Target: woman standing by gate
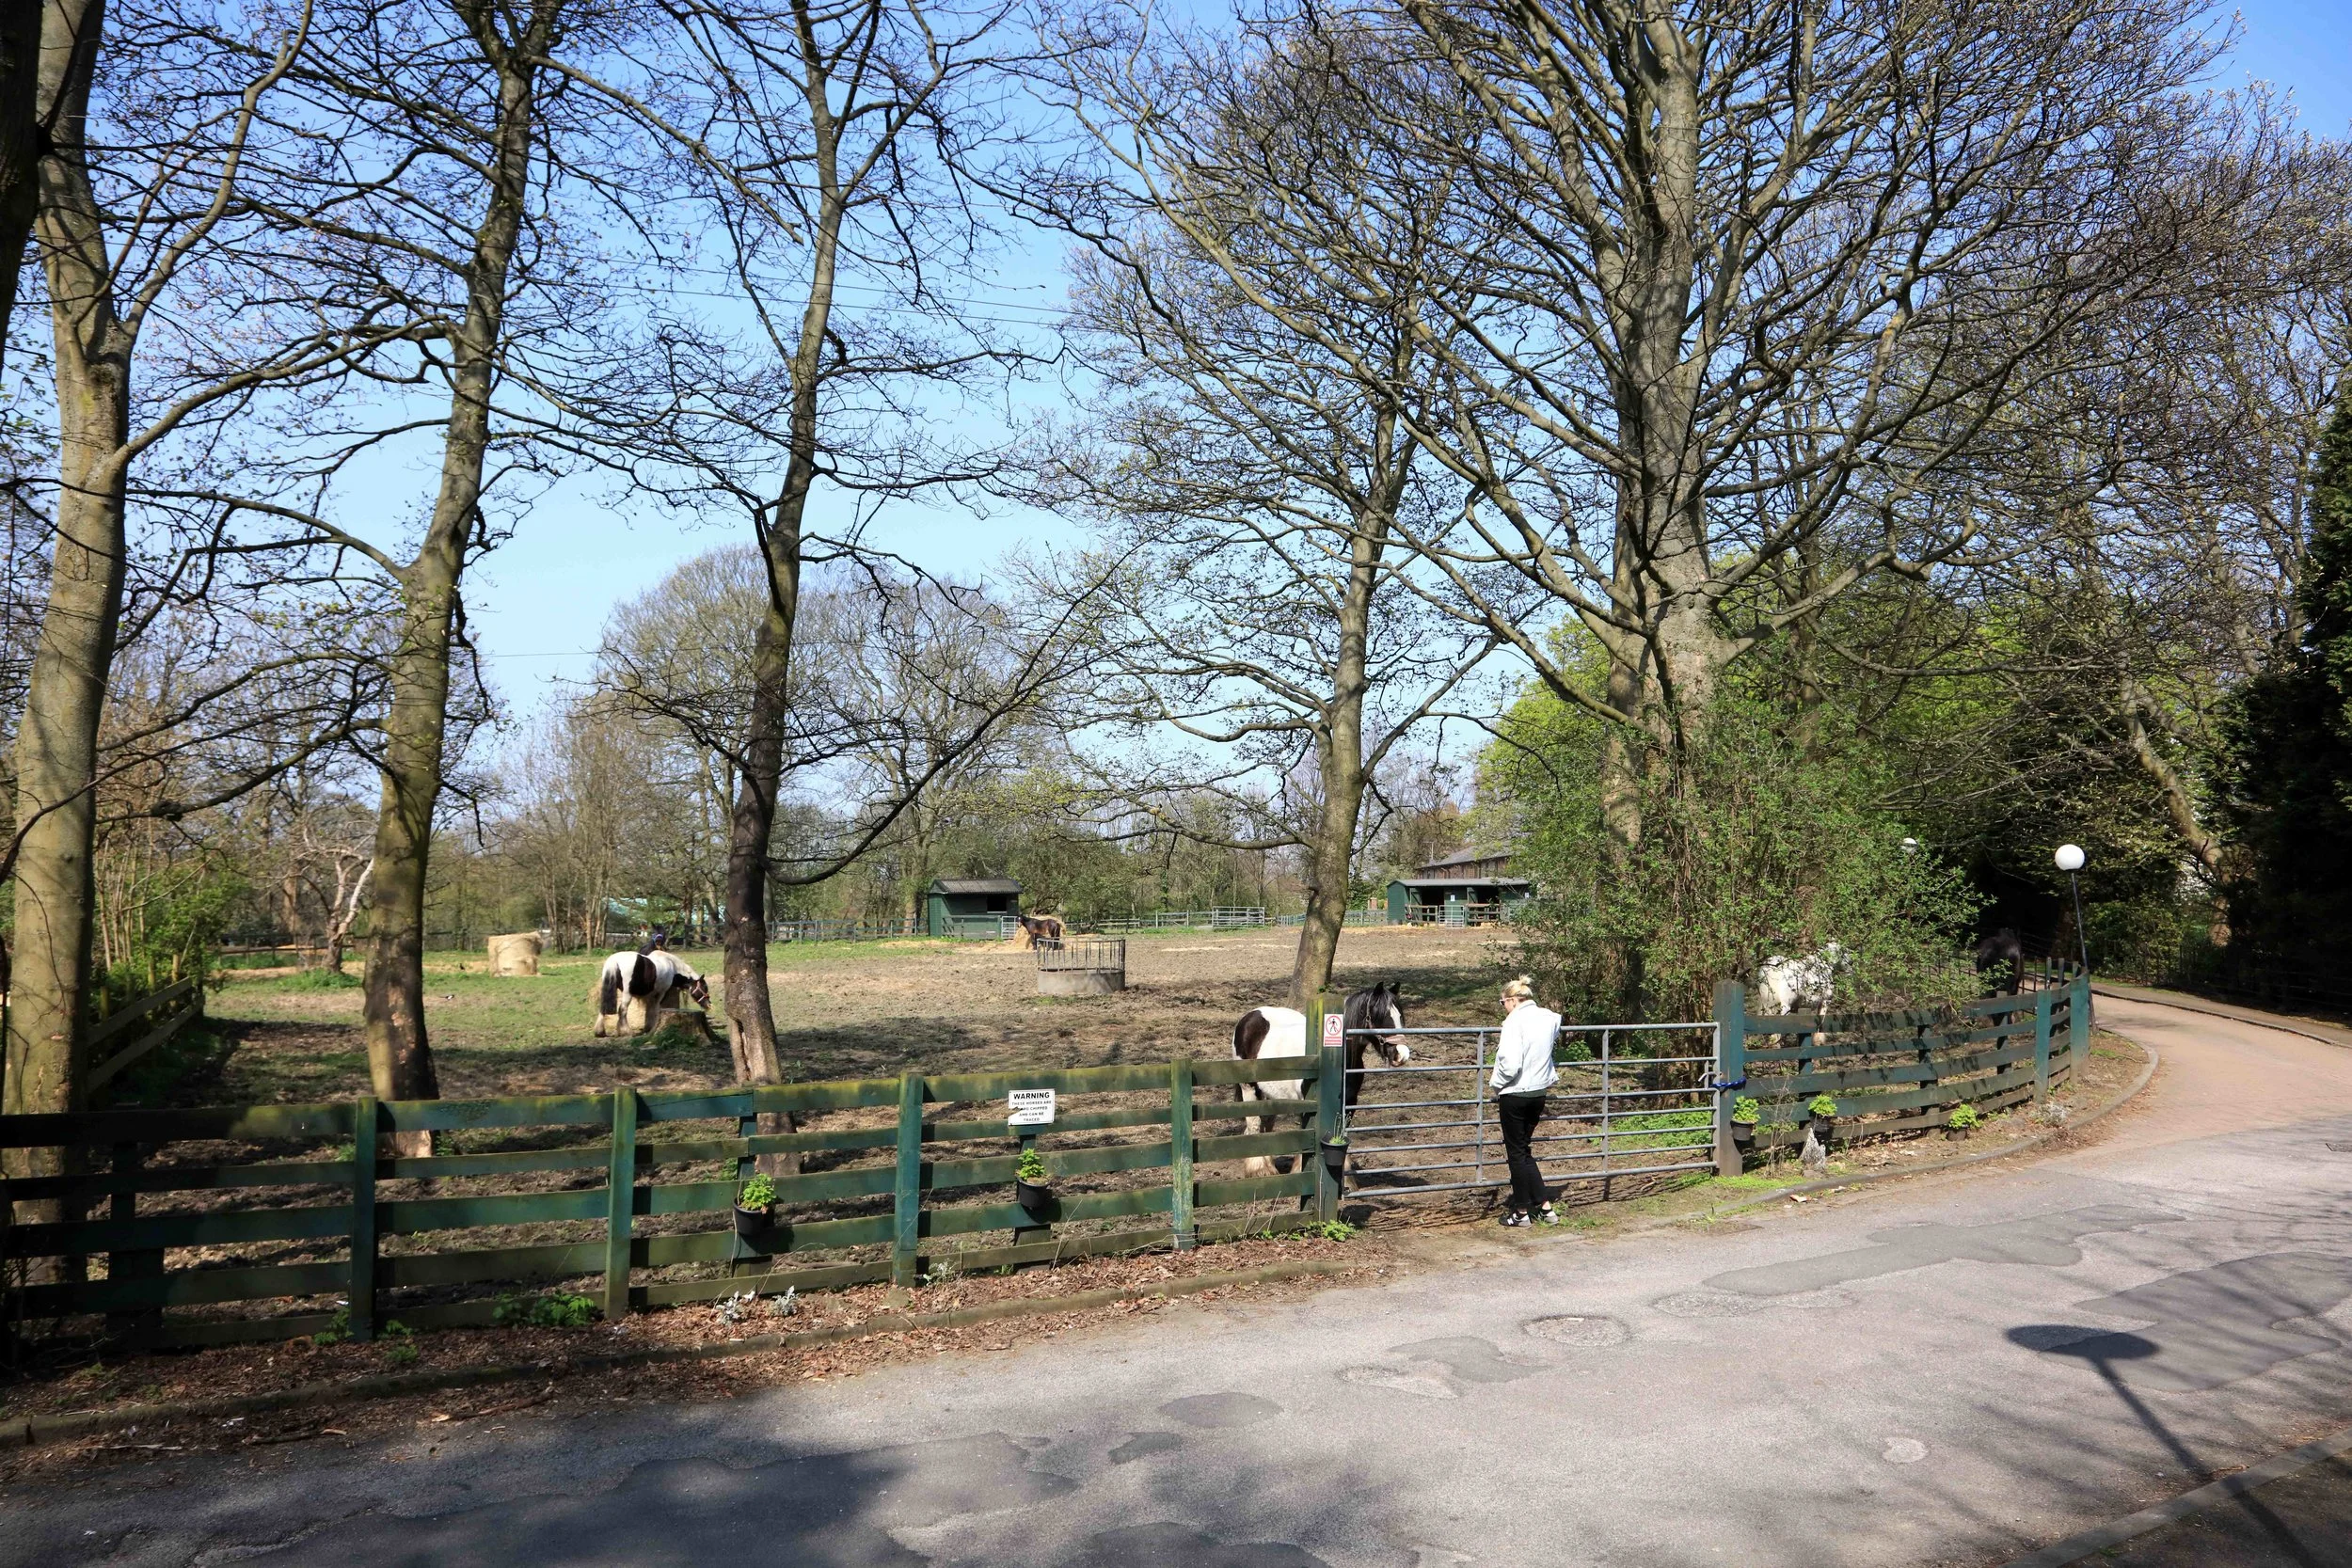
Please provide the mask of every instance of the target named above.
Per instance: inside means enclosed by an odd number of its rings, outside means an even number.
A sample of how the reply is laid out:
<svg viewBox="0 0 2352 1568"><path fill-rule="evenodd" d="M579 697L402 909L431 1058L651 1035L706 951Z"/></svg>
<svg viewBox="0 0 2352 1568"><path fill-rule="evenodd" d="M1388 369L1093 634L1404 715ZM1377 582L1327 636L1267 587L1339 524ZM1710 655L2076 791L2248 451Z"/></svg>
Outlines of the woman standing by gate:
<svg viewBox="0 0 2352 1568"><path fill-rule="evenodd" d="M1559 1217L1546 1196L1543 1175L1532 1148L1533 1134L1545 1108L1547 1091L1556 1081L1553 1053L1561 1017L1534 1004L1531 981L1523 975L1503 985L1501 995L1506 1014L1499 1036L1490 1085L1495 1094L1511 1181L1511 1196L1502 1223L1510 1227L1527 1227L1534 1215L1547 1225L1558 1225Z"/></svg>

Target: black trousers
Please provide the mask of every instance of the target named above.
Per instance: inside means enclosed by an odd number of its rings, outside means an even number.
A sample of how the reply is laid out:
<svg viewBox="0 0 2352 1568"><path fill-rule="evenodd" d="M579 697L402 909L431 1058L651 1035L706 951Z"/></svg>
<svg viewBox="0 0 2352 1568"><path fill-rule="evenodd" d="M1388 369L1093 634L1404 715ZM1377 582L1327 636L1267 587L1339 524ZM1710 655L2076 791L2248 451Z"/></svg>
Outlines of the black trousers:
<svg viewBox="0 0 2352 1568"><path fill-rule="evenodd" d="M1530 1142L1546 1107L1546 1096L1542 1093L1500 1095L1495 1101L1511 1179L1511 1209L1530 1213L1546 1200L1544 1179Z"/></svg>

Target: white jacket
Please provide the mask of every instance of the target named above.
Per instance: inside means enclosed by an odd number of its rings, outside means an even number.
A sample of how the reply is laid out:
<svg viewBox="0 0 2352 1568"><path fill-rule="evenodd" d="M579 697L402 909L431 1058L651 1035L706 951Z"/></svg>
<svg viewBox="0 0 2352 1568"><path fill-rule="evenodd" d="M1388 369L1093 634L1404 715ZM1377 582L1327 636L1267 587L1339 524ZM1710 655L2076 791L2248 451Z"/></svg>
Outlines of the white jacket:
<svg viewBox="0 0 2352 1568"><path fill-rule="evenodd" d="M1553 1054L1561 1016L1527 1001L1509 1013L1502 1024L1489 1085L1497 1094L1530 1094L1545 1092L1557 1081Z"/></svg>

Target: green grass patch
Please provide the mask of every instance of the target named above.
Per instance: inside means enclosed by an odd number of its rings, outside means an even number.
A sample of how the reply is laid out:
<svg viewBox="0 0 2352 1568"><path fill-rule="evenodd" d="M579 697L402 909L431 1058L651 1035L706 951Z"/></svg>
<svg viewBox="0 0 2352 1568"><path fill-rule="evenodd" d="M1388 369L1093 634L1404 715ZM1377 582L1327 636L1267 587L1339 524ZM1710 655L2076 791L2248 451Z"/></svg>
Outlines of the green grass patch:
<svg viewBox="0 0 2352 1568"><path fill-rule="evenodd" d="M1694 1108L1613 1117L1610 1121L1611 1146L1613 1151L1698 1148L1711 1145L1713 1136L1713 1113L1708 1108Z"/></svg>

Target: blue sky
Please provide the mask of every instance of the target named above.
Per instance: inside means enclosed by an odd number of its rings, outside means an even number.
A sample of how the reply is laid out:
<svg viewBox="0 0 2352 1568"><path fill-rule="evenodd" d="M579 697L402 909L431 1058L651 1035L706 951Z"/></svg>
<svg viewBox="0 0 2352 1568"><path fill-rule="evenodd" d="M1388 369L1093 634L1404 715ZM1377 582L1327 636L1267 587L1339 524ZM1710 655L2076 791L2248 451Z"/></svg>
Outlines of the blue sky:
<svg viewBox="0 0 2352 1568"><path fill-rule="evenodd" d="M679 561L742 537L739 530L633 523L584 492L565 488L545 499L510 541L476 569L467 588L471 621L497 686L518 714L538 707L557 684L584 677L599 627L612 606L648 588ZM2214 84L2227 88L2260 79L2292 92L2309 130L2341 136L2352 129L2352 0L2247 0L2235 9L2243 26L2243 40ZM1070 533L1051 517L1008 509L985 518L932 508L904 507L884 515L869 535L875 543L952 576L973 578L1017 546L1045 546ZM1030 277L1007 277L967 292L1032 310L1059 297L1049 256L1041 256Z"/></svg>

